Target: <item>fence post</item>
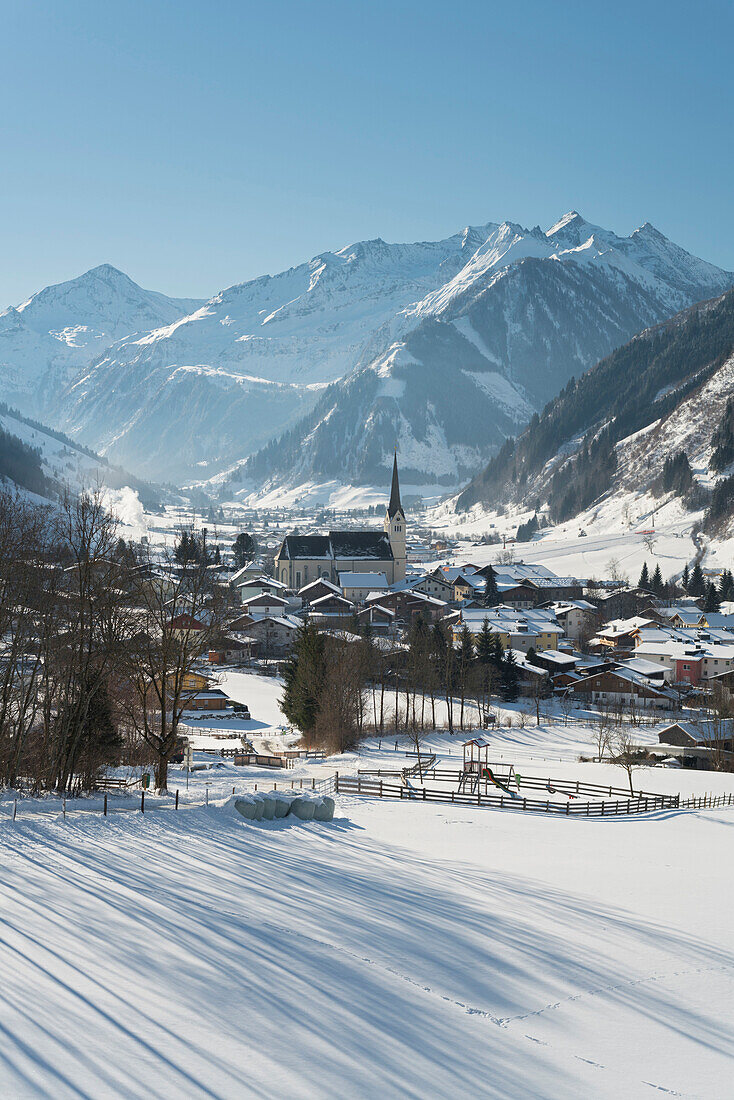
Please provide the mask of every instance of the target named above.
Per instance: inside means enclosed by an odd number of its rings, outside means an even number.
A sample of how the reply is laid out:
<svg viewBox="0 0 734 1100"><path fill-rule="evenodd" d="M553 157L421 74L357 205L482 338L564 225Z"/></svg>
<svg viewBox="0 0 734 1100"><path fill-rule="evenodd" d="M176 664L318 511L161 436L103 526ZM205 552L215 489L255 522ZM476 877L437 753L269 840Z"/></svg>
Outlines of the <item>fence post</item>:
<svg viewBox="0 0 734 1100"><path fill-rule="evenodd" d="M106 792L104 795L104 807L103 812L104 816L107 816L108 804L108 797Z"/></svg>
<svg viewBox="0 0 734 1100"><path fill-rule="evenodd" d="M335 793L339 793L339 773L338 770L335 774Z"/></svg>
<svg viewBox="0 0 734 1100"><path fill-rule="evenodd" d="M176 789L175 798L175 810L178 810L179 804L179 791L180 790Z"/></svg>
<svg viewBox="0 0 734 1100"><path fill-rule="evenodd" d="M63 818L65 821L66 811L66 797L64 794L63 799L62 809L63 813Z"/></svg>
<svg viewBox="0 0 734 1100"><path fill-rule="evenodd" d="M311 789L314 790L315 790L315 777L312 777L312 785Z"/></svg>
<svg viewBox="0 0 734 1100"><path fill-rule="evenodd" d="M206 789L206 804L208 807L209 801L209 787L207 784Z"/></svg>
<svg viewBox="0 0 734 1100"><path fill-rule="evenodd" d="M144 813L145 793L144 788L141 792L141 813Z"/></svg>
<svg viewBox="0 0 734 1100"><path fill-rule="evenodd" d="M17 820L16 819L17 813L17 796L16 796L14 801L13 816L13 821Z"/></svg>
<svg viewBox="0 0 734 1100"><path fill-rule="evenodd" d="M380 781L380 793L379 797L382 798L383 796L383 782L381 778Z"/></svg>
<svg viewBox="0 0 734 1100"><path fill-rule="evenodd" d="M569 815L570 803L571 802L567 802L565 811L566 815ZM603 802L602 805L603 807Z"/></svg>

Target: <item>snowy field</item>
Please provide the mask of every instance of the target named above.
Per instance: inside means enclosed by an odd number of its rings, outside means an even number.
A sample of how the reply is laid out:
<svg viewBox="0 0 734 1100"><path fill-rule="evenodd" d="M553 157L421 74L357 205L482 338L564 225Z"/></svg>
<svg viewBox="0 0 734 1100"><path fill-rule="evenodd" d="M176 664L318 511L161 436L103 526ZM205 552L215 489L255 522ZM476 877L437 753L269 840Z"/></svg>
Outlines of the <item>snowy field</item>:
<svg viewBox="0 0 734 1100"><path fill-rule="evenodd" d="M729 945L734 886L730 866L734 810L669 812L634 818L582 819L339 797L333 823L246 822L233 810L232 788L291 784L370 766L403 767L406 741L370 741L360 753L275 773L219 761L189 778L174 768L171 784L181 784L181 809L152 795L141 815L138 794L111 800L111 814L104 819L99 798L69 802L65 819L56 800L23 799L14 823L10 796L0 803L3 1008L0 1044L0 1095L11 1097L362 1097L637 1098L658 1094L717 1100L730 1096L734 1033L734 950ZM624 785L623 773L613 766L577 763L579 746L591 743L582 715L522 726L509 710L492 738L498 752L524 761L522 770ZM250 706L254 720L274 732L281 723L278 682L244 673L228 678L227 689ZM636 787L684 792L734 789L734 776L646 768L635 774ZM448 761L460 753L462 734L435 733L426 744Z"/></svg>

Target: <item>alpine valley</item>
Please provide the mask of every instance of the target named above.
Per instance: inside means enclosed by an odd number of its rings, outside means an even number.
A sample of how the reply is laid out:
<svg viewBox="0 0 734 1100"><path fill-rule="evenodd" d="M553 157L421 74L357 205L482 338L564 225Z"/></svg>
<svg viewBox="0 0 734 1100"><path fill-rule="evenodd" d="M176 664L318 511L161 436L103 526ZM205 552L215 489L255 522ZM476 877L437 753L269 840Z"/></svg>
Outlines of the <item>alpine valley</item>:
<svg viewBox="0 0 734 1100"><path fill-rule="evenodd" d="M591 224L572 211L546 231L506 223L470 227L436 243L388 244L379 239L324 253L288 271L235 285L204 302L149 293L108 264L46 290L0 315L0 399L49 424L145 479L204 483L210 492L251 494L272 487L331 482L355 486L384 485L397 443L404 481L416 491L454 489L471 478L567 384L643 330L660 324L698 301L719 296L734 284L734 275L687 253L647 223L626 238ZM615 376L609 378L609 401L614 399Z"/></svg>

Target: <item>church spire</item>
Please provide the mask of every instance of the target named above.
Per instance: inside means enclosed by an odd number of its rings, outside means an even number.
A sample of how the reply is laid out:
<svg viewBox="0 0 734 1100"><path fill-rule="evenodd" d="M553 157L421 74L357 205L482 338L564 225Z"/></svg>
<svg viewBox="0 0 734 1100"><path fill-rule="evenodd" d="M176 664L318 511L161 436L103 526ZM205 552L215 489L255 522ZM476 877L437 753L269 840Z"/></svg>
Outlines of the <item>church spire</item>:
<svg viewBox="0 0 734 1100"><path fill-rule="evenodd" d="M397 451L395 451L392 478L391 493L388 508L388 517L391 519L399 512L404 514L401 503L397 462Z"/></svg>

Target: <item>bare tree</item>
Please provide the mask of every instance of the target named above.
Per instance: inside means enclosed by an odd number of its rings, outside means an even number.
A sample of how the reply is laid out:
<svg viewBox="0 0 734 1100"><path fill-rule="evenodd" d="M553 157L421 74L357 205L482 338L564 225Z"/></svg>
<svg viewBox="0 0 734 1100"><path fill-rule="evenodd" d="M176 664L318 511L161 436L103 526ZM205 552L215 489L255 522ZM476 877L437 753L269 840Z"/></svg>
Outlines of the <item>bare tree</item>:
<svg viewBox="0 0 734 1100"><path fill-rule="evenodd" d="M175 749L181 716L187 704L196 692L191 686L193 673L203 654L222 629L225 608L211 584L211 573L205 560L191 559L176 563L169 554L162 562L154 561L148 551L141 561L132 582L132 593L137 613L136 631L127 652L127 674L133 689L128 715L133 725L156 754L155 782L158 789L167 789L168 763Z"/></svg>
<svg viewBox="0 0 734 1100"><path fill-rule="evenodd" d="M629 783L630 794L634 796L633 781L633 770L638 765L639 749L635 744L628 730L620 726L613 734L611 739L612 757L614 763L625 771Z"/></svg>

